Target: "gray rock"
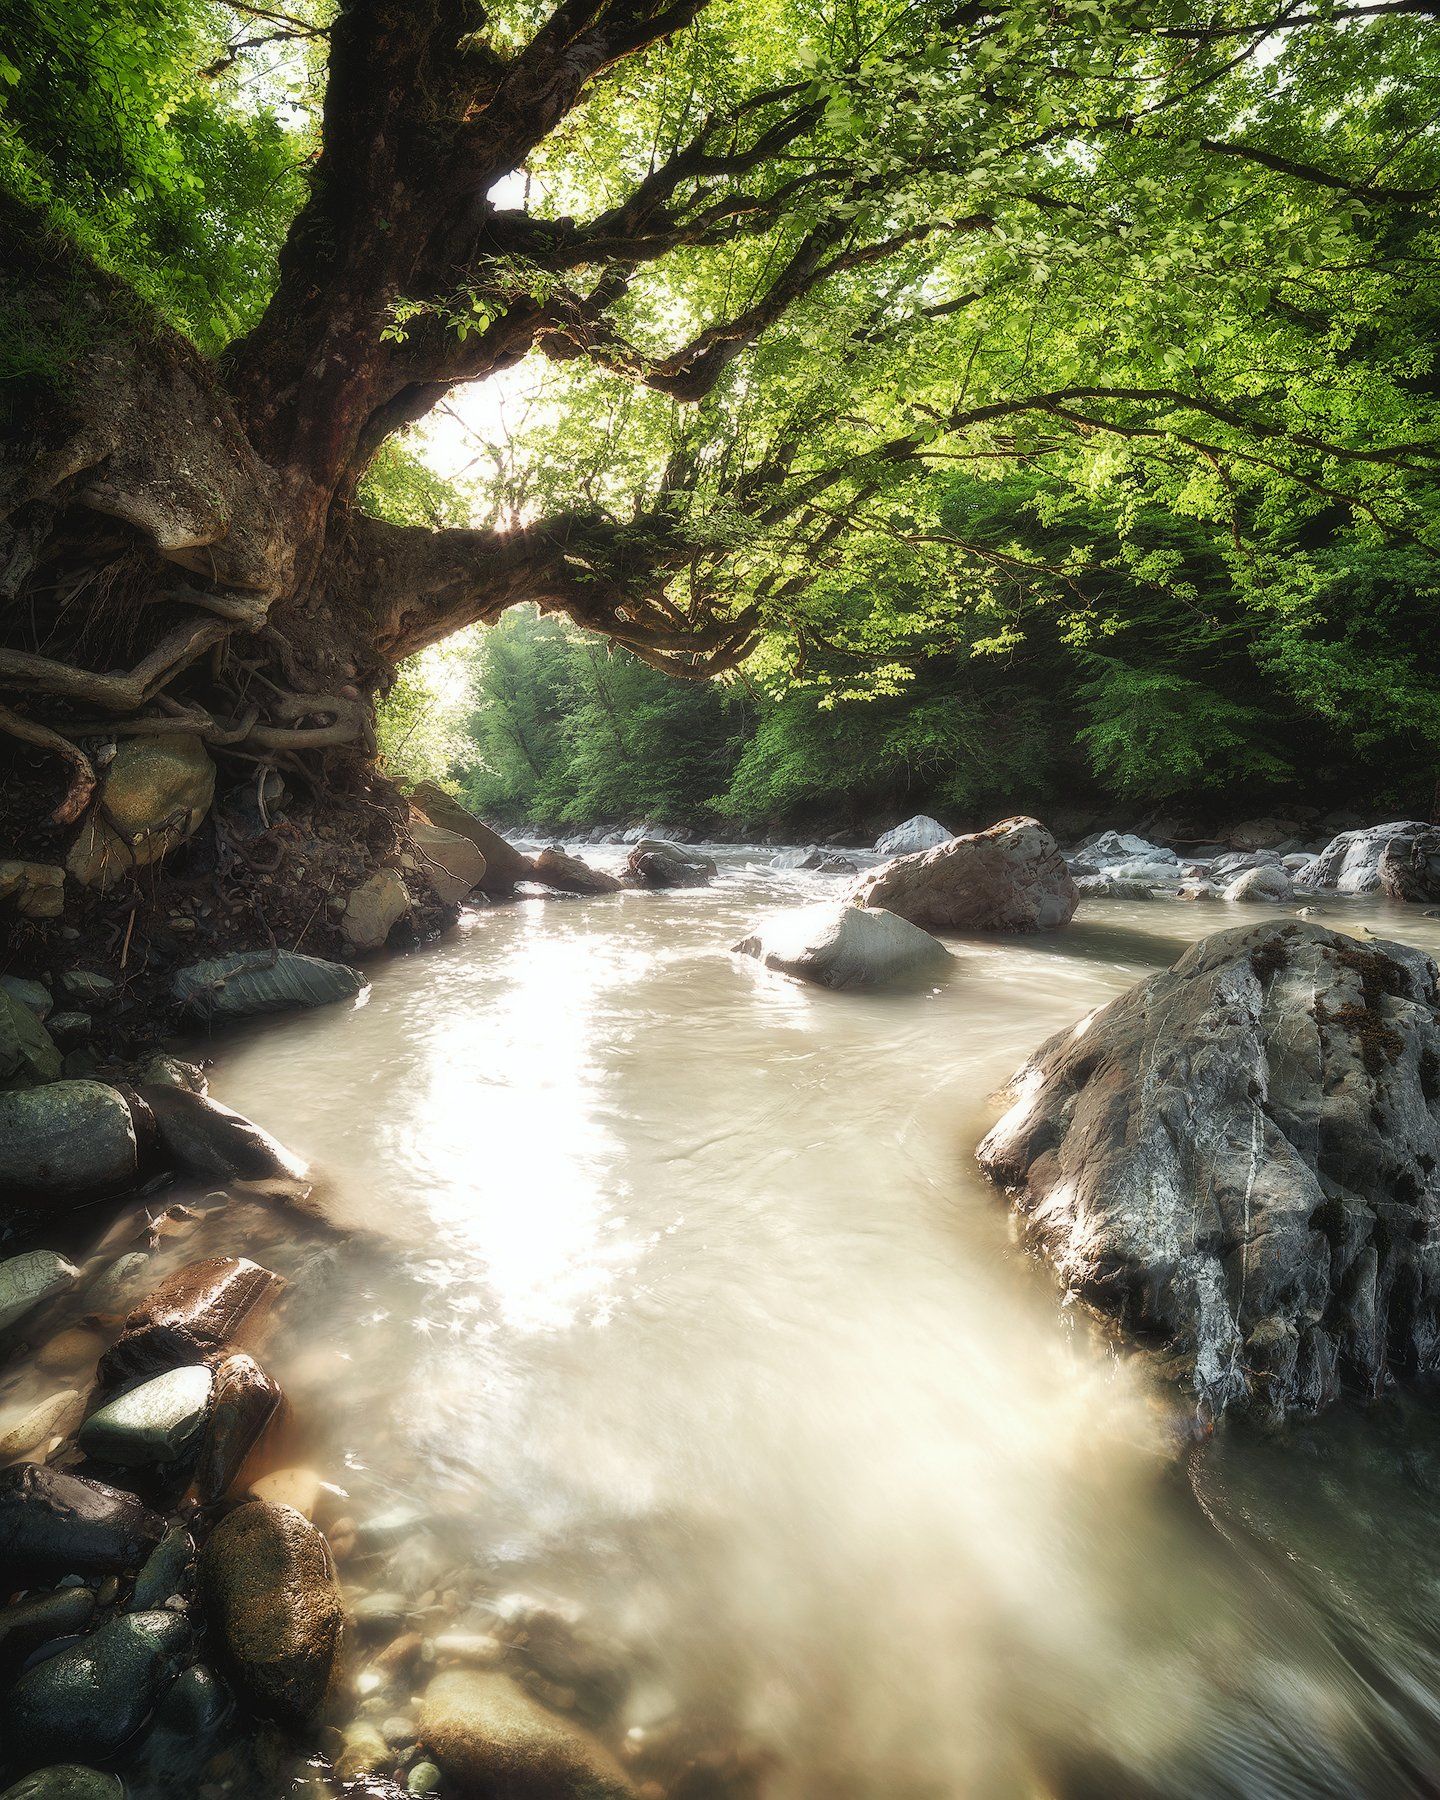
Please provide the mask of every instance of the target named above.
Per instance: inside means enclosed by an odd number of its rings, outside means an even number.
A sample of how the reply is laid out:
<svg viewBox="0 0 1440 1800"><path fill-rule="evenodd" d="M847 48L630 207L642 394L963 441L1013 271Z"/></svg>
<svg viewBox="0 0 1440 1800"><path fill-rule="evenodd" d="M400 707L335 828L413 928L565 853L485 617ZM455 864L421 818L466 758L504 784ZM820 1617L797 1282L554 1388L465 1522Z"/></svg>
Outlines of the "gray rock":
<svg viewBox="0 0 1440 1800"><path fill-rule="evenodd" d="M394 868L383 868L373 872L357 885L346 898L340 921L341 934L354 950L373 951L382 948L395 925L409 913L411 904L408 890L400 873Z"/></svg>
<svg viewBox="0 0 1440 1800"><path fill-rule="evenodd" d="M420 1741L449 1780L463 1793L505 1794L507 1800L609 1800L635 1791L610 1753L586 1733L545 1710L505 1675L490 1671L452 1668L434 1677L424 1693L419 1720Z"/></svg>
<svg viewBox="0 0 1440 1800"><path fill-rule="evenodd" d="M1149 887L1172 886L1177 884L1181 878L1181 868L1177 860L1166 861L1143 858L1138 858L1108 865L1104 872L1112 880L1134 882Z"/></svg>
<svg viewBox="0 0 1440 1800"><path fill-rule="evenodd" d="M485 874L486 864L484 855L470 837L415 819L409 827L420 869L440 900L446 904L457 904L481 885Z"/></svg>
<svg viewBox="0 0 1440 1800"><path fill-rule="evenodd" d="M1394 840L1409 841L1430 831L1431 827L1420 821L1398 821L1362 829L1342 832L1332 839L1305 874L1301 883L1307 890L1352 895L1375 893L1382 888L1381 857ZM1396 858L1403 858L1403 848L1397 844Z"/></svg>
<svg viewBox="0 0 1440 1800"><path fill-rule="evenodd" d="M191 1642L186 1619L171 1611L118 1613L93 1632L26 1671L6 1694L6 1748L28 1761L69 1753L108 1761L138 1733L181 1668Z"/></svg>
<svg viewBox="0 0 1440 1800"><path fill-rule="evenodd" d="M294 952L265 950L236 952L198 962L178 971L172 981L172 994L193 1013L203 1020L232 1019L329 1004L356 997L368 984L364 975L354 968Z"/></svg>
<svg viewBox="0 0 1440 1800"><path fill-rule="evenodd" d="M61 1073L61 1054L36 1013L24 1001L5 990L0 990L0 1088L25 1088L55 1081Z"/></svg>
<svg viewBox="0 0 1440 1800"><path fill-rule="evenodd" d="M29 1008L42 1023L46 1020L53 1006L53 999L49 989L39 981L13 975L0 975L0 989Z"/></svg>
<svg viewBox="0 0 1440 1800"><path fill-rule="evenodd" d="M51 1467L25 1463L0 1470L0 1592L74 1574L120 1573L138 1565L164 1534L164 1521L134 1496L92 1480Z"/></svg>
<svg viewBox="0 0 1440 1800"><path fill-rule="evenodd" d="M630 852L626 865L626 872L643 886L661 889L706 886L718 874L717 864L707 856L663 840L647 838L638 842Z"/></svg>
<svg viewBox="0 0 1440 1800"><path fill-rule="evenodd" d="M778 916L733 946L736 953L754 956L771 969L833 989L886 986L937 979L954 966L947 948L929 933L888 911L843 904L806 907Z"/></svg>
<svg viewBox="0 0 1440 1800"><path fill-rule="evenodd" d="M41 1303L71 1288L80 1278L79 1268L54 1251L36 1249L0 1262L0 1331L8 1329Z"/></svg>
<svg viewBox="0 0 1440 1800"><path fill-rule="evenodd" d="M1023 817L1006 820L980 833L954 838L927 852L898 858L859 878L848 896L862 906L887 909L917 925L935 930L1027 932L1061 927L1072 918L1079 895L1051 834L1037 820Z"/></svg>
<svg viewBox="0 0 1440 1800"><path fill-rule="evenodd" d="M158 1704L153 1727L145 1743L144 1765L151 1781L171 1788L188 1799L196 1791L195 1772L203 1763L210 1742L233 1705L224 1686L209 1668L195 1663L181 1673Z"/></svg>
<svg viewBox="0 0 1440 1800"><path fill-rule="evenodd" d="M1127 878L1123 879L1106 874L1078 876L1075 883L1077 890L1082 897L1115 899L1130 901L1148 901L1154 898L1154 889L1146 882Z"/></svg>
<svg viewBox="0 0 1440 1800"><path fill-rule="evenodd" d="M468 812L461 804L431 782L423 782L414 790L413 801L434 826L466 838L483 855L484 867L479 883L480 891L499 896L510 894L519 882L534 878L530 859L514 848L505 838Z"/></svg>
<svg viewBox="0 0 1440 1800"><path fill-rule="evenodd" d="M73 1050L88 1042L93 1032L93 1020L88 1013L76 1011L53 1013L48 1022L47 1028L53 1041L63 1051Z"/></svg>
<svg viewBox="0 0 1440 1800"><path fill-rule="evenodd" d="M1380 853L1378 869L1382 889L1388 898L1401 902L1422 904L1440 900L1440 827L1432 827L1409 835L1396 835L1387 842Z"/></svg>
<svg viewBox="0 0 1440 1800"><path fill-rule="evenodd" d="M204 1073L200 1066L157 1052L136 1065L132 1076L137 1087L165 1086L203 1095L208 1092L208 1084Z"/></svg>
<svg viewBox="0 0 1440 1800"><path fill-rule="evenodd" d="M31 1654L48 1643L84 1632L95 1612L96 1596L89 1587L82 1585L56 1589L52 1592L35 1594L0 1608L0 1683L7 1682L17 1674Z"/></svg>
<svg viewBox="0 0 1440 1800"><path fill-rule="evenodd" d="M927 815L916 815L878 837L874 846L875 853L888 858L920 853L948 842L954 834L938 821Z"/></svg>
<svg viewBox="0 0 1440 1800"><path fill-rule="evenodd" d="M1280 921L1218 933L1042 1047L1015 1079L1016 1103L979 1147L981 1165L1015 1197L1033 1242L1051 1259L1072 1291L1138 1332L1173 1346L1205 1415L1249 1407L1268 1420L1333 1401L1341 1380L1369 1395L1400 1371L1440 1369L1440 1002L1435 964L1414 949L1378 940L1364 944L1306 921Z"/></svg>
<svg viewBox="0 0 1440 1800"><path fill-rule="evenodd" d="M65 871L57 866L14 859L0 859L0 900L12 900L21 915L37 918L56 918L63 912Z"/></svg>
<svg viewBox="0 0 1440 1800"><path fill-rule="evenodd" d="M118 1192L134 1181L137 1167L136 1140L129 1106L117 1090L94 1080L54 1081L44 1087L0 1094L0 1191L34 1202L79 1201Z"/></svg>
<svg viewBox="0 0 1440 1800"><path fill-rule="evenodd" d="M274 1177L300 1177L306 1166L252 1121L209 1097L174 1085L144 1086L138 1091L152 1111L163 1151L173 1167L206 1180L256 1180Z"/></svg>
<svg viewBox="0 0 1440 1800"><path fill-rule="evenodd" d="M193 1539L183 1527L176 1526L169 1531L145 1562L138 1575L128 1605L128 1611L164 1610L168 1601L185 1595L192 1583L196 1551Z"/></svg>
<svg viewBox="0 0 1440 1800"><path fill-rule="evenodd" d="M1294 900L1294 890L1290 876L1282 867L1262 866L1245 871L1225 887L1223 897L1229 903L1263 902L1284 904Z"/></svg>
<svg viewBox="0 0 1440 1800"><path fill-rule="evenodd" d="M1095 834L1081 845L1080 859L1096 867L1104 868L1114 865L1138 862L1146 864L1178 863L1178 856L1174 851L1155 844L1134 834L1111 831Z"/></svg>
<svg viewBox="0 0 1440 1800"><path fill-rule="evenodd" d="M0 1800L124 1800L125 1789L119 1777L74 1764L51 1766L28 1775L0 1794Z"/></svg>
<svg viewBox="0 0 1440 1800"><path fill-rule="evenodd" d="M83 1291L86 1310L101 1317L123 1316L128 1310L149 1266L150 1258L145 1252L134 1251L123 1254L101 1268Z"/></svg>
<svg viewBox="0 0 1440 1800"><path fill-rule="evenodd" d="M214 1379L211 1369L200 1364L174 1368L134 1387L92 1414L81 1427L77 1441L82 1451L100 1461L125 1466L179 1463L195 1450L209 1410Z"/></svg>
<svg viewBox="0 0 1440 1800"><path fill-rule="evenodd" d="M117 984L113 979L97 971L78 968L63 972L59 979L61 987L72 1000L84 1002L98 1002L106 1000L116 992Z"/></svg>

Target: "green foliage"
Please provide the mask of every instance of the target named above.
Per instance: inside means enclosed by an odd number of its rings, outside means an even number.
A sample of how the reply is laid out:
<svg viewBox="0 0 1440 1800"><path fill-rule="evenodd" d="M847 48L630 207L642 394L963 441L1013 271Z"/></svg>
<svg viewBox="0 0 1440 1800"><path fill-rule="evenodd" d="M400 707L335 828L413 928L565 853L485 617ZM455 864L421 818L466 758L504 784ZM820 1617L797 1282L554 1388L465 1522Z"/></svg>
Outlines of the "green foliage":
<svg viewBox="0 0 1440 1800"><path fill-rule="evenodd" d="M303 195L304 136L226 79L203 72L221 58L236 16L211 0L11 0L0 56L0 186L48 210L56 227L74 236L98 260L120 273L204 349L217 349L255 320L273 284L275 251Z"/></svg>

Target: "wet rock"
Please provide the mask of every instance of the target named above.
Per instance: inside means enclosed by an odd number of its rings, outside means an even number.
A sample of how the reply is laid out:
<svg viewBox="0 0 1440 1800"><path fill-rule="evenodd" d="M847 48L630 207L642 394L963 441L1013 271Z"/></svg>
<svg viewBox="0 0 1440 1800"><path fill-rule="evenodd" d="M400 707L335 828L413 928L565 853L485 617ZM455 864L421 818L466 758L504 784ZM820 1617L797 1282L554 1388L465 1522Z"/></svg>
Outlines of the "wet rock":
<svg viewBox="0 0 1440 1800"><path fill-rule="evenodd" d="M32 1761L69 1753L102 1760L115 1756L148 1720L162 1694L178 1674L191 1645L188 1623L174 1612L156 1611L115 1615L95 1631L26 1671L5 1695L6 1748L19 1759Z"/></svg>
<svg viewBox="0 0 1440 1800"><path fill-rule="evenodd" d="M197 1463L194 1482L202 1504L208 1504L228 1492L249 1453L277 1411L282 1397L280 1388L257 1362L242 1351L222 1359L214 1369L214 1388L205 1438Z"/></svg>
<svg viewBox="0 0 1440 1800"><path fill-rule="evenodd" d="M340 1750L335 1759L335 1772L342 1781L352 1781L388 1768L393 1764L394 1758L382 1732L369 1721L355 1720L344 1728Z"/></svg>
<svg viewBox="0 0 1440 1800"><path fill-rule="evenodd" d="M1249 870L1239 876L1225 888L1223 898L1230 903L1264 902L1273 903L1288 903L1294 900L1294 888L1290 877L1282 867L1260 866Z"/></svg>
<svg viewBox="0 0 1440 1800"><path fill-rule="evenodd" d="M98 1373L103 1386L113 1388L212 1357L259 1326L285 1285L281 1277L245 1258L216 1257L189 1265L162 1283L128 1318L122 1335L101 1360Z"/></svg>
<svg viewBox="0 0 1440 1800"><path fill-rule="evenodd" d="M1072 1291L1140 1334L1170 1343L1204 1414L1248 1408L1267 1421L1333 1401L1340 1378L1371 1395L1396 1373L1440 1369L1440 1188L1440 1001L1435 964L1414 949L1378 940L1364 944L1306 921L1278 921L1217 934L1043 1046L1015 1079L1016 1103L980 1146L981 1165L1015 1197L1032 1240L1054 1263Z"/></svg>
<svg viewBox="0 0 1440 1800"><path fill-rule="evenodd" d="M210 1181L259 1180L277 1177L298 1178L306 1166L266 1132L239 1113L208 1097L176 1086L162 1085L138 1090L153 1115L162 1150L168 1161L181 1171Z"/></svg>
<svg viewBox="0 0 1440 1800"><path fill-rule="evenodd" d="M924 852L949 841L954 834L934 818L927 815L917 815L878 837L874 846L875 853L885 857L896 857Z"/></svg>
<svg viewBox="0 0 1440 1800"><path fill-rule="evenodd" d="M145 1748L145 1767L150 1780L173 1786L188 1799L196 1792L196 1778L211 1740L231 1709L230 1696L212 1671L201 1664L193 1664L178 1676L160 1702Z"/></svg>
<svg viewBox="0 0 1440 1800"><path fill-rule="evenodd" d="M768 968L833 989L891 986L933 980L953 969L953 959L945 947L929 933L891 912L849 905L803 907L774 918L733 946L735 952L756 957Z"/></svg>
<svg viewBox="0 0 1440 1800"><path fill-rule="evenodd" d="M128 1605L128 1611L163 1610L169 1601L183 1595L191 1584L195 1555L195 1544L188 1531L178 1525L169 1531L148 1558L138 1574Z"/></svg>
<svg viewBox="0 0 1440 1800"><path fill-rule="evenodd" d="M51 1765L29 1775L0 1794L0 1800L124 1800L124 1787L119 1777L74 1764Z"/></svg>
<svg viewBox="0 0 1440 1800"><path fill-rule="evenodd" d="M450 1782L459 1783L462 1792L505 1794L507 1800L601 1800L634 1794L633 1786L608 1751L586 1733L546 1711L504 1674L453 1668L435 1676L426 1689L420 1710L419 1739Z"/></svg>
<svg viewBox="0 0 1440 1800"><path fill-rule="evenodd" d="M0 1419L0 1462L12 1462L28 1453L39 1451L53 1437L67 1437L84 1417L85 1397L78 1389L66 1389L50 1394L12 1418Z"/></svg>
<svg viewBox="0 0 1440 1800"><path fill-rule="evenodd" d="M49 1339L35 1355L36 1368L47 1374L63 1373L72 1374L80 1370L92 1371L105 1346L105 1341L100 1334L82 1327L71 1327Z"/></svg>
<svg viewBox="0 0 1440 1800"><path fill-rule="evenodd" d="M352 890L346 899L339 929L347 944L358 951L373 951L383 947L392 929L410 910L410 897L401 874L391 867L375 871Z"/></svg>
<svg viewBox="0 0 1440 1800"><path fill-rule="evenodd" d="M717 865L707 856L660 839L644 839L636 844L627 858L626 871L630 877L645 887L664 889L707 886L718 873Z"/></svg>
<svg viewBox="0 0 1440 1800"><path fill-rule="evenodd" d="M126 739L105 771L97 798L66 858L66 868L83 885L106 889L137 867L154 862L196 829L210 808L214 795L215 769L200 738L187 734Z"/></svg>
<svg viewBox="0 0 1440 1800"><path fill-rule="evenodd" d="M1406 836L1396 835L1385 844L1378 860L1378 871L1382 890L1388 898L1402 902L1423 904L1440 900L1440 828L1431 827Z"/></svg>
<svg viewBox="0 0 1440 1800"><path fill-rule="evenodd" d="M1300 885L1309 890L1347 895L1362 895L1379 891L1382 885L1380 865L1382 856L1394 841L1397 845L1395 856L1402 859L1409 843L1432 829L1427 824L1417 821L1399 821L1363 829L1344 831L1333 838L1302 877Z"/></svg>
<svg viewBox="0 0 1440 1800"><path fill-rule="evenodd" d="M1038 931L1067 924L1080 898L1053 837L1037 820L1022 817L1007 820L980 833L950 839L932 850L896 859L861 877L850 891L850 898L864 907L883 908L925 929L972 931Z"/></svg>
<svg viewBox="0 0 1440 1800"><path fill-rule="evenodd" d="M470 839L451 830L412 820L410 831L421 871L441 901L446 904L458 904L482 883L486 867L484 855Z"/></svg>
<svg viewBox="0 0 1440 1800"><path fill-rule="evenodd" d="M261 1712L298 1728L316 1717L325 1705L335 1678L342 1637L342 1605L332 1562L323 1535L296 1510L252 1500L227 1515L214 1530L201 1556L201 1592L238 1684Z"/></svg>
<svg viewBox="0 0 1440 1800"><path fill-rule="evenodd" d="M55 1081L61 1073L61 1055L38 1015L22 1000L8 991L0 989L0 1088L26 1088Z"/></svg>
<svg viewBox="0 0 1440 1800"><path fill-rule="evenodd" d="M357 1628L362 1634L390 1636L408 1620L410 1608L404 1595L381 1591L364 1594L353 1604L351 1614Z"/></svg>
<svg viewBox="0 0 1440 1800"><path fill-rule="evenodd" d="M558 890L586 894L598 894L616 891L623 885L616 877L592 867L552 845L544 849L535 858L529 879Z"/></svg>
<svg viewBox="0 0 1440 1800"><path fill-rule="evenodd" d="M105 1264L85 1287L83 1298L87 1311L101 1318L113 1318L121 1316L128 1310L148 1271L150 1258L145 1252L132 1250Z"/></svg>
<svg viewBox="0 0 1440 1800"><path fill-rule="evenodd" d="M0 990L30 1009L43 1024L53 1009L53 998L49 989L39 981L9 974L0 976Z"/></svg>
<svg viewBox="0 0 1440 1800"><path fill-rule="evenodd" d="M0 1193L37 1204L87 1200L118 1192L135 1180L138 1152L130 1110L119 1091L93 1080L52 1081L45 1087L0 1094Z"/></svg>
<svg viewBox="0 0 1440 1800"><path fill-rule="evenodd" d="M210 1368L197 1364L171 1369L128 1390L87 1418L78 1435L79 1448L99 1461L124 1466L172 1465L187 1460L196 1450L208 1414L214 1378Z"/></svg>
<svg viewBox="0 0 1440 1800"><path fill-rule="evenodd" d="M485 867L478 884L481 891L493 895L510 894L519 882L534 878L531 862L504 838L471 814L458 802L433 783L421 782L411 798L432 825L466 839L476 847L484 858Z"/></svg>
<svg viewBox="0 0 1440 1800"><path fill-rule="evenodd" d="M0 1682L7 1682L21 1671L23 1664L34 1651L61 1638L77 1635L87 1628L96 1610L96 1596L88 1586L73 1586L30 1596L0 1609Z"/></svg>
<svg viewBox="0 0 1440 1800"><path fill-rule="evenodd" d="M1096 835L1082 844L1076 860L1094 869L1106 869L1130 863L1149 865L1178 864L1178 856L1174 851L1133 834L1110 830Z"/></svg>
<svg viewBox="0 0 1440 1800"><path fill-rule="evenodd" d="M56 918L63 912L65 871L57 866L14 859L0 859L0 901L10 901L22 915L34 918Z"/></svg>
<svg viewBox="0 0 1440 1800"><path fill-rule="evenodd" d="M428 1761L422 1761L413 1766L407 1778L407 1790L410 1794L419 1796L432 1794L440 1787L442 1778L440 1770L436 1764Z"/></svg>
<svg viewBox="0 0 1440 1800"><path fill-rule="evenodd" d="M35 1249L0 1262L0 1332L13 1326L43 1302L69 1290L79 1280L80 1270L64 1257L50 1250Z"/></svg>
<svg viewBox="0 0 1440 1800"><path fill-rule="evenodd" d="M270 1472L253 1483L250 1489L251 1498L297 1511L308 1520L314 1518L325 1485L316 1470L300 1467L291 1467Z"/></svg>
<svg viewBox="0 0 1440 1800"><path fill-rule="evenodd" d="M188 965L172 977L172 995L201 1020L233 1019L330 1004L354 998L369 984L361 972L347 966L292 951L238 951Z"/></svg>
<svg viewBox="0 0 1440 1800"><path fill-rule="evenodd" d="M1134 901L1148 901L1155 898L1155 889L1144 881L1118 878L1105 874L1076 877L1075 883L1077 891L1082 898Z"/></svg>
<svg viewBox="0 0 1440 1800"><path fill-rule="evenodd" d="M570 1708L594 1725L612 1718L625 1698L631 1684L626 1662L618 1646L607 1643L556 1607L528 1604L506 1620L505 1639L512 1658L529 1675L537 1676L570 1696Z"/></svg>

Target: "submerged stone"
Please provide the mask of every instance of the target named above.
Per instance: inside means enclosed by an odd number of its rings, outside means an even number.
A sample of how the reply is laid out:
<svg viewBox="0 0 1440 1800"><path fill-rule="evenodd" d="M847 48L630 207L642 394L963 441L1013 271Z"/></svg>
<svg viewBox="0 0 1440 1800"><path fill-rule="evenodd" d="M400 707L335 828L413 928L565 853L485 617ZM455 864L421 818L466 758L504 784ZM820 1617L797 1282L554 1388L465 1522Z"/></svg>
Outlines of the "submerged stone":
<svg viewBox="0 0 1440 1800"><path fill-rule="evenodd" d="M6 1748L19 1758L33 1760L68 1753L104 1760L114 1757L145 1725L162 1694L179 1672L190 1645L190 1630L184 1618L168 1610L117 1614L96 1630L24 1672L5 1696Z"/></svg>
<svg viewBox="0 0 1440 1800"><path fill-rule="evenodd" d="M94 1480L47 1466L27 1463L0 1470L0 1592L72 1574L123 1572L138 1565L164 1534L164 1520L134 1496Z"/></svg>
<svg viewBox="0 0 1440 1800"><path fill-rule="evenodd" d="M343 1633L343 1609L329 1549L322 1534L299 1513L290 1508L251 1500L227 1515L214 1529L201 1555L200 1574L202 1594L212 1626L224 1648L226 1661L241 1689L260 1712L293 1727L303 1727L323 1710L336 1678Z"/></svg>
<svg viewBox="0 0 1440 1800"><path fill-rule="evenodd" d="M437 1674L424 1692L419 1721L419 1738L449 1781L460 1784L462 1792L505 1794L507 1800L617 1800L636 1791L608 1750L587 1733L545 1710L509 1677L496 1672L456 1668Z"/></svg>
<svg viewBox="0 0 1440 1800"><path fill-rule="evenodd" d="M54 1251L36 1249L0 1262L0 1332L18 1322L43 1302L71 1288L79 1278L80 1270L67 1259Z"/></svg>
<svg viewBox="0 0 1440 1800"><path fill-rule="evenodd" d="M208 1412L213 1385L212 1371L201 1364L173 1369L130 1389L87 1418L78 1435L79 1448L98 1460L124 1466L177 1463L195 1449Z"/></svg>
<svg viewBox="0 0 1440 1800"><path fill-rule="evenodd" d="M756 957L768 968L833 989L892 986L935 979L952 969L954 961L946 947L929 933L887 911L847 905L805 907L774 918L734 946L735 952Z"/></svg>

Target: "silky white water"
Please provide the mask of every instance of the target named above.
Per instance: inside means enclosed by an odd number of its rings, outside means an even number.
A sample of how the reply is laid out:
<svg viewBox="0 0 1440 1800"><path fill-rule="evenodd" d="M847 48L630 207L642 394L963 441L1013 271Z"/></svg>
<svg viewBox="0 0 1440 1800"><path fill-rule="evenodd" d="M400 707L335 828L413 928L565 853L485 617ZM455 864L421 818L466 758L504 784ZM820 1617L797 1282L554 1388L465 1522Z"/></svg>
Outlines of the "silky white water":
<svg viewBox="0 0 1440 1800"><path fill-rule="evenodd" d="M720 882L703 891L524 901L476 913L443 945L374 966L367 1002L250 1026L213 1044L212 1093L262 1123L315 1167L329 1211L366 1251L318 1289L283 1363L306 1455L358 1512L403 1501L485 1569L487 1582L572 1603L624 1649L634 1684L609 1737L624 1753L667 1731L712 1747L715 1792L798 1800L915 1800L954 1796L1398 1794L1436 1792L1440 1679L1440 1435L1419 1395L1337 1413L1268 1444L1231 1429L1197 1451L1177 1432L1173 1397L1080 1314L1067 1313L1049 1272L1017 1246L1005 1204L972 1163L1001 1083L1036 1045L1206 932L1274 912L1177 903L1088 905L1070 930L1040 939L953 941L955 974L936 991L899 996L828 993L769 973L727 947L768 910L838 890L836 879L769 872L747 853L727 853ZM1353 904L1325 918L1440 950L1440 920Z"/></svg>

